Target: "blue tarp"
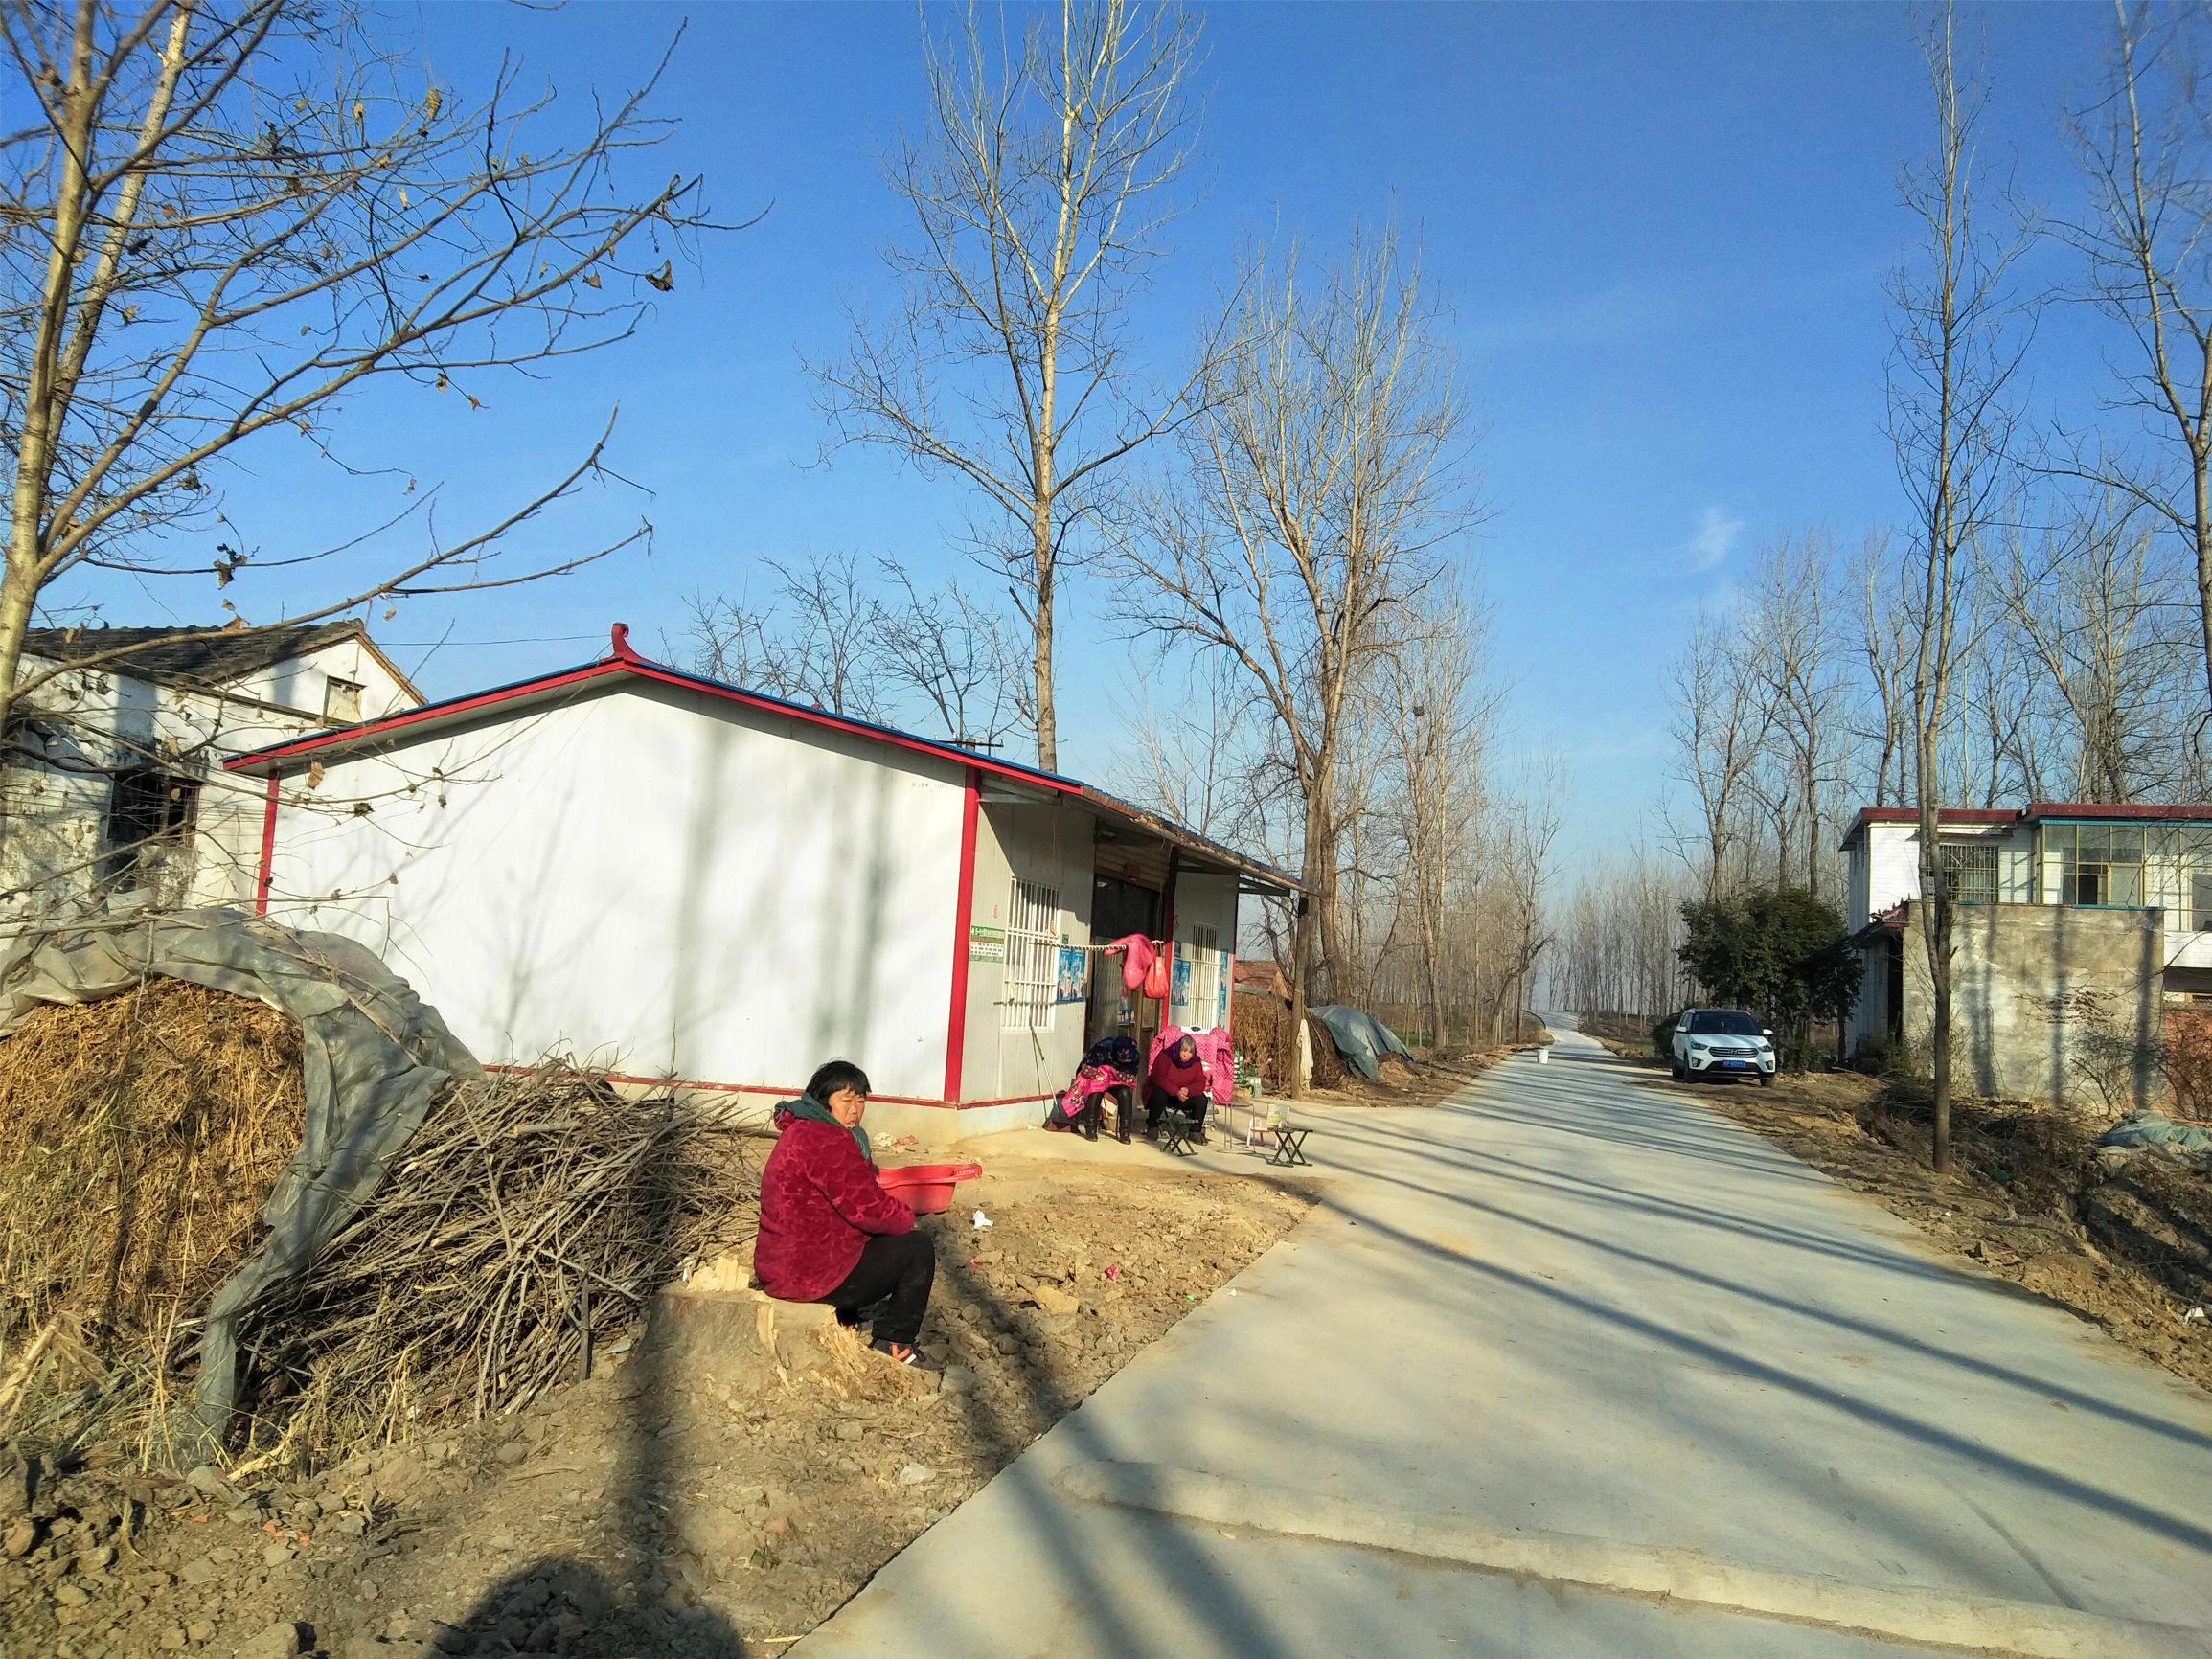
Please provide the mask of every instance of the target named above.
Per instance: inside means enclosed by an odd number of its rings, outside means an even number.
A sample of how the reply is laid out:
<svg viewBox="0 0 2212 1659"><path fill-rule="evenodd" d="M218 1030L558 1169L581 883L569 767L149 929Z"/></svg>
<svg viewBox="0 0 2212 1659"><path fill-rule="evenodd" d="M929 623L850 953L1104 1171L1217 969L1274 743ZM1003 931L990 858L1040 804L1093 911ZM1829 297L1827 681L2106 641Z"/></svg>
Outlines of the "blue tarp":
<svg viewBox="0 0 2212 1659"><path fill-rule="evenodd" d="M1380 1079L1379 1060L1383 1054L1395 1054L1411 1060L1411 1053L1388 1027L1364 1011L1341 1005L1326 1005L1310 1008L1309 1012L1322 1022L1338 1053L1357 1074L1370 1080Z"/></svg>
<svg viewBox="0 0 2212 1659"><path fill-rule="evenodd" d="M2212 1140L2201 1128L2177 1123L2161 1114L2138 1110L2099 1137L2099 1146L2128 1148L2170 1147L2186 1151L2199 1151L2212 1148Z"/></svg>

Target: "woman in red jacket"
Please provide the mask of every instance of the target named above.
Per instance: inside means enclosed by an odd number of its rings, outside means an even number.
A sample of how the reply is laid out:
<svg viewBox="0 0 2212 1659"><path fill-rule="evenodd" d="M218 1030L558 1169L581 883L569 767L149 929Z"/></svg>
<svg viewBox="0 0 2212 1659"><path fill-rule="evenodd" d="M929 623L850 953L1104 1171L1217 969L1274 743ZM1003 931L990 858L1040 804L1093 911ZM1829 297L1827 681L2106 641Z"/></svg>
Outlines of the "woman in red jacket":
<svg viewBox="0 0 2212 1659"><path fill-rule="evenodd" d="M1191 1140L1202 1144L1205 1140L1204 1124L1211 1097L1212 1068L1197 1053L1195 1039L1187 1034L1155 1055L1148 1073L1148 1136L1156 1138L1162 1113L1172 1109L1195 1120Z"/></svg>
<svg viewBox="0 0 2212 1659"><path fill-rule="evenodd" d="M847 1324L861 1310L887 1299L887 1307L873 1322L872 1347L902 1364L920 1364L915 1349L933 1284L935 1261L930 1239L917 1230L914 1211L879 1186L868 1138L860 1124L871 1086L865 1073L849 1061L832 1061L817 1070L801 1098L779 1105L775 1118L783 1132L764 1170L754 1271L764 1289L778 1300L829 1303Z"/></svg>

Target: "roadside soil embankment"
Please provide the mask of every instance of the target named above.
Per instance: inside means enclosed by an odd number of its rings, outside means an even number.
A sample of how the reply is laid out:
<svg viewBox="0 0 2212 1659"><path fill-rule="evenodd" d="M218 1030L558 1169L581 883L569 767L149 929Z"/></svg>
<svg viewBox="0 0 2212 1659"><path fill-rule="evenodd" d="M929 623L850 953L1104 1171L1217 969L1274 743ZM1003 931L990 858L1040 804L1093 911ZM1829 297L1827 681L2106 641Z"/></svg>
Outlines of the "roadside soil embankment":
<svg viewBox="0 0 2212 1659"><path fill-rule="evenodd" d="M1952 1105L1952 1170L1940 1176L1930 1169L1931 1110L1926 1085L1840 1072L1784 1076L1767 1089L1743 1083L1676 1084L1650 1048L1600 1034L1608 1049L1653 1073L1648 1086L1677 1088L1916 1224L1931 1242L2089 1321L2133 1350L2203 1388L2212 1384L2212 1177L2152 1149L2118 1155L2094 1144L2109 1120L2027 1102L1967 1099Z"/></svg>
<svg viewBox="0 0 2212 1659"><path fill-rule="evenodd" d="M959 1189L953 1213L924 1222L937 1244L939 1274L924 1348L950 1365L944 1384L872 1356L832 1327L768 1338L757 1301L739 1300L679 1339L653 1329L510 1418L420 1436L289 1480L180 1481L145 1474L116 1447L83 1446L76 1472L40 1483L36 1517L10 1536L0 1570L0 1651L97 1659L170 1651L267 1654L315 1651L346 1659L517 1651L583 1655L775 1653L843 1602L881 1566L1293 1224L1311 1200L1300 1186L1194 1170L1139 1147L1107 1163L986 1156L986 1175Z"/></svg>

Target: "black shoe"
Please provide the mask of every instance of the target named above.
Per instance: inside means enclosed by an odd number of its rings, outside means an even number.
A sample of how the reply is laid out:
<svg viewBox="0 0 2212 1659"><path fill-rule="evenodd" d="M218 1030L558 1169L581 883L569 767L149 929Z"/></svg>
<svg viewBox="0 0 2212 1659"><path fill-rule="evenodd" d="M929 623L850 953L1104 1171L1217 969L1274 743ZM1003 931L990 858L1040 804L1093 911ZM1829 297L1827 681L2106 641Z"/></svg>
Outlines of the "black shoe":
<svg viewBox="0 0 2212 1659"><path fill-rule="evenodd" d="M926 1358L918 1349L906 1344L878 1339L870 1344L872 1351L884 1355L895 1363L919 1369L935 1371L942 1369Z"/></svg>

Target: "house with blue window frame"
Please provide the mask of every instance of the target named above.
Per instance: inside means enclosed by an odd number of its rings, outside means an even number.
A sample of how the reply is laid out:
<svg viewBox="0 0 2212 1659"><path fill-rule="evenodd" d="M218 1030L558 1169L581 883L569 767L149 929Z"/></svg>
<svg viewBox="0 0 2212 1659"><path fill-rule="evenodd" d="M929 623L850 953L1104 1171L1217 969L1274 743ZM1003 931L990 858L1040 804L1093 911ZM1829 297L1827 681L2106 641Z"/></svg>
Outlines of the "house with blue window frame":
<svg viewBox="0 0 2212 1659"><path fill-rule="evenodd" d="M2170 1010L2212 1001L2212 807L2034 803L2023 808L1946 808L1940 813L1941 857L1957 908L1952 933L1953 1073L1979 1094L2112 1109L2152 1103L2165 1093L2160 1060ZM1877 1043L1903 1044L1925 1055L1930 1015L1930 980L1923 927L1919 814L1911 807L1872 807L1859 812L1840 845L1847 858L1847 921L1866 965L1860 996L1846 1036L1853 1052Z"/></svg>

